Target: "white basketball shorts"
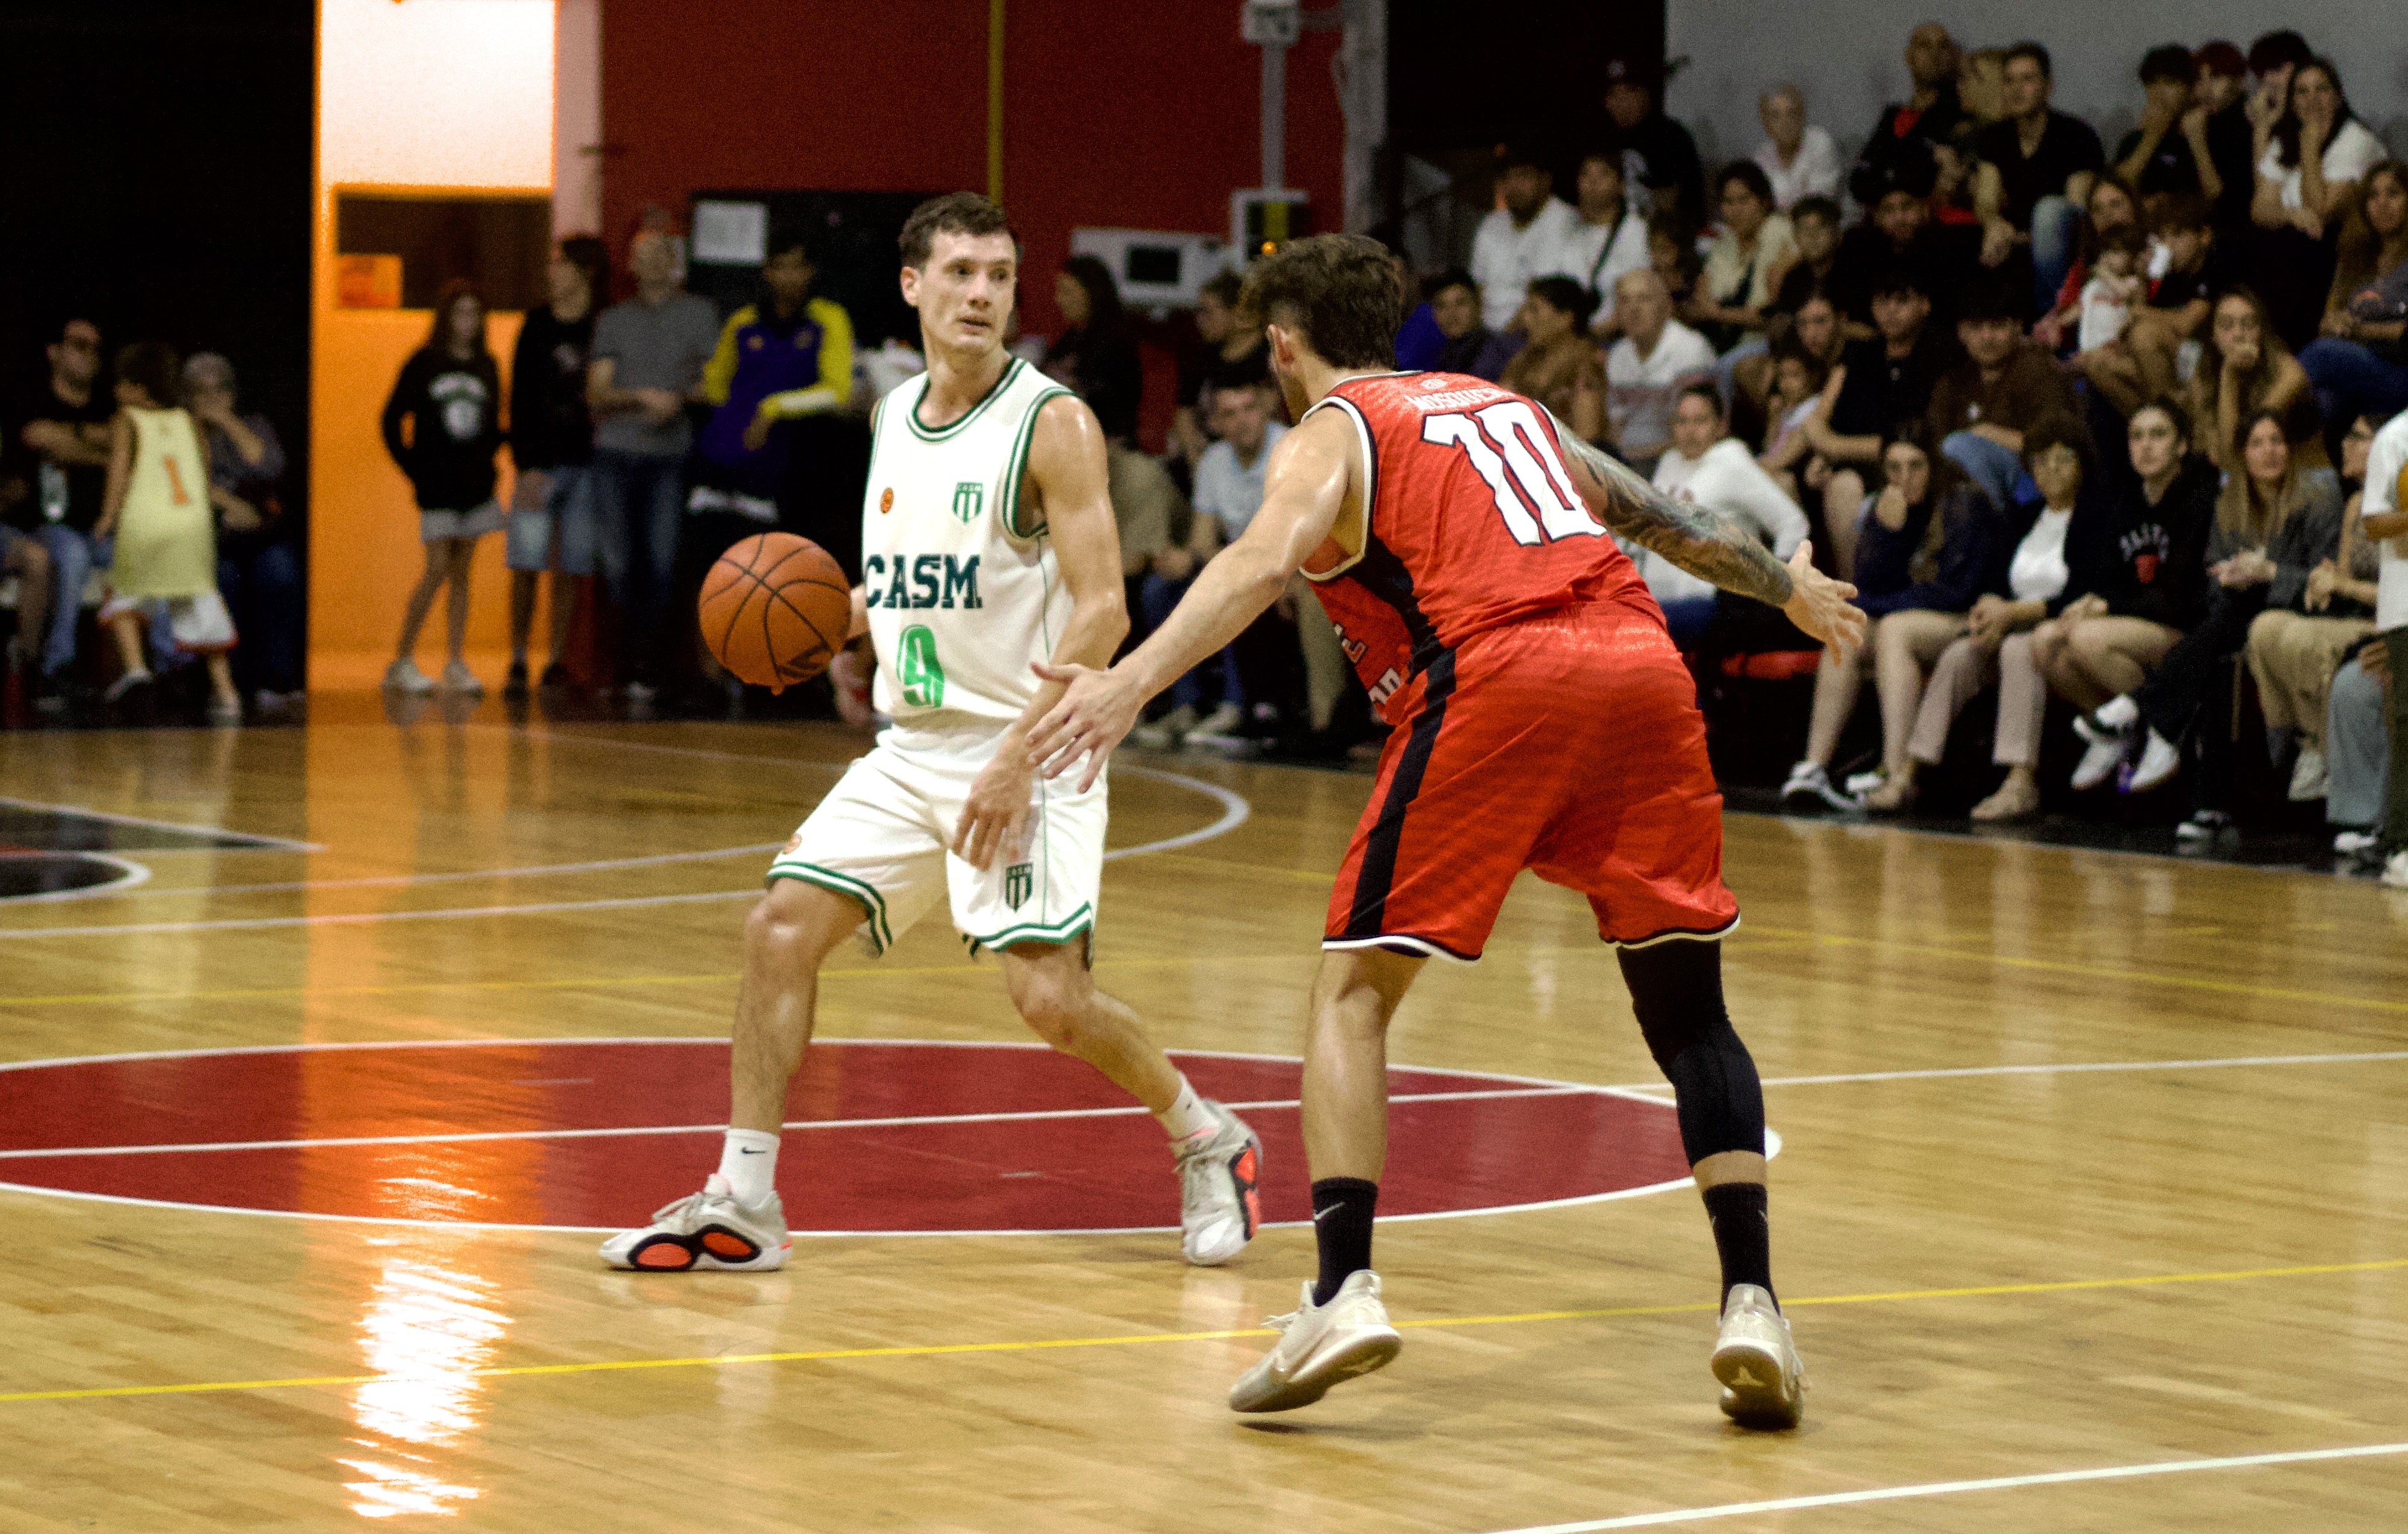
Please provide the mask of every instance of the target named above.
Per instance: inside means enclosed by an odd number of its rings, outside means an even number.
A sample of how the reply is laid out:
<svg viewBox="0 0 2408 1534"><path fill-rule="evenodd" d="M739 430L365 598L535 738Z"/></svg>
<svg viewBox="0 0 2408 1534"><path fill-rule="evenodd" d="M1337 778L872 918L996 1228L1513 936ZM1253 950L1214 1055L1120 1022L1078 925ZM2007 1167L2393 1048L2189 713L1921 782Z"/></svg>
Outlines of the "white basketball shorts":
<svg viewBox="0 0 2408 1534"><path fill-rule="evenodd" d="M1090 931L1098 899L1108 814L1106 781L1082 794L1065 782L1036 779L1022 847L1007 850L983 872L948 851L967 796L1001 737L1000 727L985 724L949 728L895 726L850 767L769 867L768 880L796 879L853 898L868 912L864 935L874 953L882 953L943 897L949 897L954 927L975 950L1075 940Z"/></svg>

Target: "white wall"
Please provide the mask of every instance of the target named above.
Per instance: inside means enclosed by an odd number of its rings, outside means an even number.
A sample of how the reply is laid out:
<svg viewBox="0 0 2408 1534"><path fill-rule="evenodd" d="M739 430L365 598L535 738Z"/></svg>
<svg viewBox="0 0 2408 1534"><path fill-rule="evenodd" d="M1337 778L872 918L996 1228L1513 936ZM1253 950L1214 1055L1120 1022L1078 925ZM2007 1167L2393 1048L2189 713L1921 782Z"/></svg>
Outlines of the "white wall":
<svg viewBox="0 0 2408 1534"><path fill-rule="evenodd" d="M1905 99L1909 89L1902 54L1907 35L1920 22L1940 20L1967 49L2036 39L2052 50L2057 108L2085 117L2100 131L2109 150L2135 122L2142 94L2134 72L2146 49L2166 41L2192 46L2221 36L2243 47L2273 25L2291 25L2336 61L2355 110L2408 158L2408 2L2394 0L2189 0L2137 5L2110 0L2018 0L2013 5L1976 5L1949 0L1668 0L1668 58L1688 60L1668 90L1668 108L1694 130L1709 165L1751 152L1763 136L1756 116L1756 97L1768 84L1793 80L1807 93L1810 121L1827 127L1852 157L1885 102Z"/></svg>

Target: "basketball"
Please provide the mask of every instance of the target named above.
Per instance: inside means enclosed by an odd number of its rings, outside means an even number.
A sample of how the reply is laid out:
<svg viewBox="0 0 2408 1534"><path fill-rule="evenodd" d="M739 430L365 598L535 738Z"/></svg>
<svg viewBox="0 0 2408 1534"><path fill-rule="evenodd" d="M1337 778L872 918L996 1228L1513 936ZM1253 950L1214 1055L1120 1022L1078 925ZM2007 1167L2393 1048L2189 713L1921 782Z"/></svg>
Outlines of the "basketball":
<svg viewBox="0 0 2408 1534"><path fill-rule="evenodd" d="M728 671L745 682L779 691L819 675L844 641L851 618L851 583L837 562L817 544L795 535L773 531L739 540L721 554L705 578L698 603L699 623L710 652Z"/></svg>

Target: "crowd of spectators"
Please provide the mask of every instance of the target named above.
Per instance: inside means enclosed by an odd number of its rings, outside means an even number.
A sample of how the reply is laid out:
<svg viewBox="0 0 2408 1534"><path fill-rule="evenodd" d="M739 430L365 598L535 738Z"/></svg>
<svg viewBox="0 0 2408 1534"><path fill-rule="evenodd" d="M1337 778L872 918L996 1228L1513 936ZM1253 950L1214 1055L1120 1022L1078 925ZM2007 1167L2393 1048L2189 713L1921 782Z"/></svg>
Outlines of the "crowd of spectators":
<svg viewBox="0 0 2408 1534"><path fill-rule="evenodd" d="M2393 443L2408 442L2408 172L2349 106L2342 66L2295 33L2150 49L2136 64L2137 124L2114 145L2054 104L2051 52L2037 41L1968 50L1936 22L1907 38L1908 99L1885 106L1850 165L1798 85L1772 83L1758 101L1765 139L1748 158L1708 168L1635 65L1608 67L1598 140L1560 159L1541 144L1506 149L1468 268L1429 276L1399 345L1402 365L1467 370L1528 394L1668 492L1725 512L1783 552L1811 534L1818 561L1854 581L1873 628L1862 655L1822 657L1785 799L1845 814L1928 811L1928 790L1975 700L1996 694L1988 790L1964 800L1984 823L2186 784L2186 841L2229 837L2243 781L2326 806L2341 853L2395 854L2386 876L2408 882L2408 783L2382 792L2382 674L2408 654L2408 547ZM1754 653L1807 648L1765 614L1642 553L1642 567L1677 639L1710 681ZM1848 724L1868 677L1881 709L1880 748L1846 761ZM1569 167L1577 201L1555 195Z"/></svg>

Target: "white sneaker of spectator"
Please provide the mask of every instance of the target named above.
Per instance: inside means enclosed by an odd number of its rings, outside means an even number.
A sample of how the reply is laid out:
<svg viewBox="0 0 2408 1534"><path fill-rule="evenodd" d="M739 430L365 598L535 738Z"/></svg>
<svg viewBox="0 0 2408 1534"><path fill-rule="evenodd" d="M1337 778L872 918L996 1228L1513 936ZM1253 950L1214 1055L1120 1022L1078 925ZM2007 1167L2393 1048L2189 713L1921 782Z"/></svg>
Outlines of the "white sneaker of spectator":
<svg viewBox="0 0 2408 1534"><path fill-rule="evenodd" d="M1857 800L1830 783L1827 770L1820 765L1801 760L1794 766L1782 790L1782 797L1785 805L1803 803L1814 804L1844 812L1856 812L1862 808Z"/></svg>
<svg viewBox="0 0 2408 1534"><path fill-rule="evenodd" d="M2197 811L2174 829L2177 839L2184 841L2207 841L2232 828L2232 818L2222 810L2204 809Z"/></svg>
<svg viewBox="0 0 2408 1534"><path fill-rule="evenodd" d="M2180 749L2153 728L2148 731L2143 750L2120 787L2124 793L2144 793L2157 788L2173 776L2182 764Z"/></svg>
<svg viewBox="0 0 2408 1534"><path fill-rule="evenodd" d="M436 690L436 683L411 659L405 657L394 660L384 674L382 684L387 689L414 695L430 695Z"/></svg>
<svg viewBox="0 0 2408 1534"><path fill-rule="evenodd" d="M2076 791L2087 791L2106 783L2131 751L2134 723L2121 717L2107 717L2119 703L2129 709L2129 699L2118 697L2092 713L2075 717L2074 730L2088 744L2070 781Z"/></svg>
<svg viewBox="0 0 2408 1534"><path fill-rule="evenodd" d="M1147 749L1176 749L1197 725L1198 716L1191 706L1182 705L1155 721L1138 726L1131 731L1129 738L1132 743Z"/></svg>
<svg viewBox="0 0 2408 1534"><path fill-rule="evenodd" d="M2386 863L2380 877L2380 882L2385 887L2408 889L2408 850L2392 853Z"/></svg>
<svg viewBox="0 0 2408 1534"><path fill-rule="evenodd" d="M2324 798L2328 791L2328 765L2322 750L2315 744L2302 742L2288 786L2287 796L2291 802L2308 802Z"/></svg>
<svg viewBox="0 0 2408 1534"><path fill-rule="evenodd" d="M2380 837L2372 831L2345 829L2337 833L2332 843L2332 850L2337 854L2355 857L2375 851L2380 843Z"/></svg>

